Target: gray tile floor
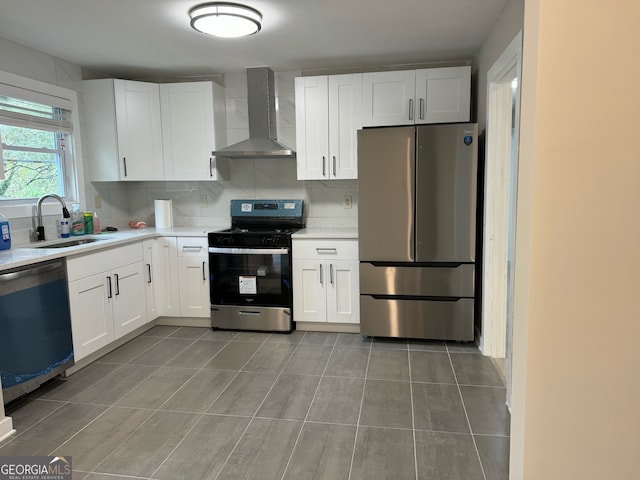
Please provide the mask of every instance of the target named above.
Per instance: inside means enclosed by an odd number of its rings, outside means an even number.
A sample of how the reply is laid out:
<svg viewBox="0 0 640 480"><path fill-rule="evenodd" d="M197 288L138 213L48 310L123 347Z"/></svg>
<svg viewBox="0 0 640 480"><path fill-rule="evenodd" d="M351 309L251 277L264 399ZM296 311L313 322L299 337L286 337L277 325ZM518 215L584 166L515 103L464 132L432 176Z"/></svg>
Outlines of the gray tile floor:
<svg viewBox="0 0 640 480"><path fill-rule="evenodd" d="M190 479L331 480L345 479L506 480L508 476L509 420L503 380L491 360L482 356L474 345L439 342L409 342L402 340L364 339L360 335L295 332L291 335L213 331L202 328L157 326L67 379L55 379L27 397L8 406L19 434L1 444L0 455L72 455L75 480L153 479L164 480Z"/></svg>

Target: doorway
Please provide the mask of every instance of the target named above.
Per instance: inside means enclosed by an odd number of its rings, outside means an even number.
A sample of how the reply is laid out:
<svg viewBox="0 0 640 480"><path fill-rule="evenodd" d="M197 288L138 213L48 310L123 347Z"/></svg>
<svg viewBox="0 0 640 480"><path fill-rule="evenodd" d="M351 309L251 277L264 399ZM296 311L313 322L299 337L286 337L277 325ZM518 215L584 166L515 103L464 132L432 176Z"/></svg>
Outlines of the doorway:
<svg viewBox="0 0 640 480"><path fill-rule="evenodd" d="M519 84L522 53L522 34L520 31L487 73L487 128L485 164L485 194L483 236L484 240L483 251L482 335L481 348L484 354L497 359L507 380L507 404L510 405L511 391L511 370L514 275L517 183L520 104Z"/></svg>

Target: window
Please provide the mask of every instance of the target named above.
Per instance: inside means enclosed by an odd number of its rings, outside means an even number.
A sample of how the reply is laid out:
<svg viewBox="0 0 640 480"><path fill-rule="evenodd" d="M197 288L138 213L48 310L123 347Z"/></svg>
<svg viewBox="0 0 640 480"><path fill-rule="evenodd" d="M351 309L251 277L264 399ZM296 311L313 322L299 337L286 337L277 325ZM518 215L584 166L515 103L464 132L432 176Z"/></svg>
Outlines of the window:
<svg viewBox="0 0 640 480"><path fill-rule="evenodd" d="M0 199L11 199L36 198L48 193L55 193L64 198L68 189L65 183L65 146L71 132L70 111L61 108L0 95L0 139L2 139L2 148L5 180L0 181Z"/></svg>
<svg viewBox="0 0 640 480"><path fill-rule="evenodd" d="M46 194L54 193L64 198L77 201L78 183L76 164L74 156L74 128L77 123L77 116L74 110L77 103L75 92L59 87L15 76L4 72L0 73L0 208L14 207L27 204L32 205L36 199Z"/></svg>

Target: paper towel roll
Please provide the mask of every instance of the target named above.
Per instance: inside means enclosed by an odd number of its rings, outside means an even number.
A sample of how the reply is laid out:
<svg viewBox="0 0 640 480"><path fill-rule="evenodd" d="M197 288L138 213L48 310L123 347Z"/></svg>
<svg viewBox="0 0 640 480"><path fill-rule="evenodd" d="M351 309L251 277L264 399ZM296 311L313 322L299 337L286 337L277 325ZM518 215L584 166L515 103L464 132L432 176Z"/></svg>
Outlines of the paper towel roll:
<svg viewBox="0 0 640 480"><path fill-rule="evenodd" d="M172 228L173 224L172 199L158 199L154 200L155 218L155 228Z"/></svg>

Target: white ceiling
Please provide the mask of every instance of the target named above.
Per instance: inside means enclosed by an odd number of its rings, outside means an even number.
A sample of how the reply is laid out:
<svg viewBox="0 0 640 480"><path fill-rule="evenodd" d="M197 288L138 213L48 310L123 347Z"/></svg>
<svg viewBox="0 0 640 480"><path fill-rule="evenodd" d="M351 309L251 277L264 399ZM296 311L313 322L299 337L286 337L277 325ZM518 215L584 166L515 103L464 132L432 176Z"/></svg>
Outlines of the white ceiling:
<svg viewBox="0 0 640 480"><path fill-rule="evenodd" d="M338 70L351 67L363 69L472 59L499 16L507 0L330 0L242 0L245 4L262 11L263 29L255 35L238 39L220 39L200 34L190 27L187 13L199 0L2 0L0 8L0 37L22 44L110 76L133 79L145 79L222 74L243 71L246 67L266 65L277 71L294 70Z"/></svg>

